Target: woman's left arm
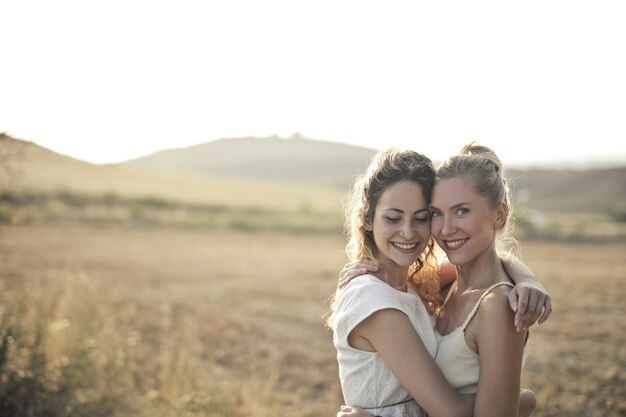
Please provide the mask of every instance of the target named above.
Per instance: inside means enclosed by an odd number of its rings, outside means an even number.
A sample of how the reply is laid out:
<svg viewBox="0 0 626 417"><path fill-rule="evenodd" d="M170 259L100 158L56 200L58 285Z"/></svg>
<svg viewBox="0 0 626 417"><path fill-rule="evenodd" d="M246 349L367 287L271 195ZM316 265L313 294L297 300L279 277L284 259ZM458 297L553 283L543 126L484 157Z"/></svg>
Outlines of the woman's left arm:
<svg viewBox="0 0 626 417"><path fill-rule="evenodd" d="M502 263L507 273L515 283L516 287L509 293L509 301L511 309L516 313L514 322L518 332L526 330L536 322L539 324L545 322L552 312L552 304L550 296L545 288L533 273L523 262L513 255L508 254L501 257Z"/></svg>
<svg viewBox="0 0 626 417"><path fill-rule="evenodd" d="M517 416L520 398L520 384L523 350L527 331L518 332L511 324L514 314L508 304L506 293L501 290L497 289L483 300L477 314L478 324L474 339L479 352L480 374L474 409L474 417L495 416Z"/></svg>

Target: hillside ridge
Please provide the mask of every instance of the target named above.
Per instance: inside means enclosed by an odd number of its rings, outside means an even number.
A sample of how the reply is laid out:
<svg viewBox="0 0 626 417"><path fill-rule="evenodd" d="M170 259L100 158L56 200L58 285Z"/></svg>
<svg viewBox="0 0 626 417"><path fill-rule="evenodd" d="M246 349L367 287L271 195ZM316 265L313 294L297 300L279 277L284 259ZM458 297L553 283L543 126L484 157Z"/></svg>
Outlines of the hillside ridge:
<svg viewBox="0 0 626 417"><path fill-rule="evenodd" d="M52 151L33 142L13 138L0 132L0 186L5 188L18 182L25 188L72 187L87 191L123 189L122 194L140 193L164 194L171 198L183 198L180 189L185 188L184 198L216 201L225 200L232 202L248 198L254 193L263 195L265 189L275 189L271 195L288 193L303 201L305 195L317 196L309 200L338 198L348 190L356 175L364 171L377 150L368 148L311 139L296 135L286 139L275 136L261 138L253 137L218 139L184 148L168 149L119 164L102 166L90 164ZM626 167L613 167L604 169L573 170L569 169L551 170L538 168L525 170L513 169L509 171L516 204L534 210L605 213L611 211L626 210ZM258 199L250 199L250 204L257 204Z"/></svg>
<svg viewBox="0 0 626 417"><path fill-rule="evenodd" d="M312 184L305 186L295 183L214 175L210 176L196 175L180 172L141 169L119 164L96 165L54 152L33 142L13 138L0 132L0 194L33 194L67 192L89 195L106 195L133 198L146 196L187 203L219 206L276 209L294 209L311 202L317 210L336 211L340 205L341 193L337 190Z"/></svg>
<svg viewBox="0 0 626 417"><path fill-rule="evenodd" d="M126 162L124 165L158 171L185 172L197 175L220 175L232 177L277 180L336 187L344 191L348 189L356 176L364 171L375 153L375 149L305 138L299 135L287 139L276 137L257 138L253 137L221 139L183 148L160 151L152 155ZM626 167L578 169L515 168L507 170L507 177L511 180L515 203L535 210L603 212L626 209Z"/></svg>
<svg viewBox="0 0 626 417"><path fill-rule="evenodd" d="M182 172L198 175L220 175L245 178L257 178L330 186L343 189L347 188L355 175L365 170L376 150L368 148L326 141L305 138L297 134L287 138L281 138L277 136L233 138L220 139L182 148L159 151L150 155L121 163L124 166L161 171Z"/></svg>

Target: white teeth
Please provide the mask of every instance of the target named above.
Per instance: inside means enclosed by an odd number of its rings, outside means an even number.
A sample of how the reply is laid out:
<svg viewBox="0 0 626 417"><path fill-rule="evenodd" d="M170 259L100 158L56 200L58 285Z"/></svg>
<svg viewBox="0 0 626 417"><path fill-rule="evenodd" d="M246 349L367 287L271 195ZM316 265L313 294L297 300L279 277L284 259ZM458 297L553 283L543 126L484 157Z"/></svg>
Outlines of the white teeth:
<svg viewBox="0 0 626 417"><path fill-rule="evenodd" d="M465 241L465 239L461 239L463 240L447 241L446 242L446 246L450 248L454 248L459 246L463 244Z"/></svg>
<svg viewBox="0 0 626 417"><path fill-rule="evenodd" d="M393 245L398 248L404 250L409 250L414 249L417 245L417 243L411 244L403 244L392 242Z"/></svg>

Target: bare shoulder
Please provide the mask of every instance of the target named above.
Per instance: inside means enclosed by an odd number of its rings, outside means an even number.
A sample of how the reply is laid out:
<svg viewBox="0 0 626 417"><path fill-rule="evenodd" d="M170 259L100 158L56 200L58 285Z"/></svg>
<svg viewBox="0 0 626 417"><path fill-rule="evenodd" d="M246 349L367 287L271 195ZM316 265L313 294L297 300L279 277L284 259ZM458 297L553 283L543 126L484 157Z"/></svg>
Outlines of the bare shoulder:
<svg viewBox="0 0 626 417"><path fill-rule="evenodd" d="M512 288L504 285L495 288L487 295L483 298L482 303L477 313L479 317L477 332L477 344L480 351L489 355L493 358L499 352L508 351L512 352L513 348L520 347L520 353L526 336L526 332L518 332L514 324L514 313L509 304L508 295Z"/></svg>
<svg viewBox="0 0 626 417"><path fill-rule="evenodd" d="M478 313L481 320L496 321L503 318L507 320L511 319L514 315L509 303L508 296L510 292L513 288L506 285L502 285L495 288L483 298Z"/></svg>

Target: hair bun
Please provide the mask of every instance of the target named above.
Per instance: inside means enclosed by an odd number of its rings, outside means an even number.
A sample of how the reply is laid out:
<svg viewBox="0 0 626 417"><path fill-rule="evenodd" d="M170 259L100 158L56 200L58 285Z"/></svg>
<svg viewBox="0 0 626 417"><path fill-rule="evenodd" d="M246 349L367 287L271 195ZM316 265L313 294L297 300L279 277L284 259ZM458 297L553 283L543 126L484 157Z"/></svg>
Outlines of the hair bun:
<svg viewBox="0 0 626 417"><path fill-rule="evenodd" d="M472 155L484 158L489 162L495 167L496 172L501 173L503 170L503 166L500 160L496 154L491 148L481 145L478 142L474 141L463 147L460 151L460 155Z"/></svg>

